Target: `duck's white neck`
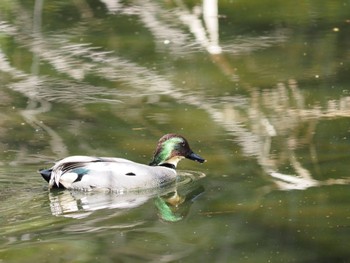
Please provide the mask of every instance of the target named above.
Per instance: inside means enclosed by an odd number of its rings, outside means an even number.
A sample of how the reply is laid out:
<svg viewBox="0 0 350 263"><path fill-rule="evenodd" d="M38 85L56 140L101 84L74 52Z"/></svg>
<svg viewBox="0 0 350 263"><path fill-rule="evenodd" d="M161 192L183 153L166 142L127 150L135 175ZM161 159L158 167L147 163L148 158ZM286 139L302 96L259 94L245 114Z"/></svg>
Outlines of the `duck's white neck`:
<svg viewBox="0 0 350 263"><path fill-rule="evenodd" d="M169 159L164 162L163 161L160 165L165 163L173 165L176 169L178 162L184 158L183 156L175 156Z"/></svg>

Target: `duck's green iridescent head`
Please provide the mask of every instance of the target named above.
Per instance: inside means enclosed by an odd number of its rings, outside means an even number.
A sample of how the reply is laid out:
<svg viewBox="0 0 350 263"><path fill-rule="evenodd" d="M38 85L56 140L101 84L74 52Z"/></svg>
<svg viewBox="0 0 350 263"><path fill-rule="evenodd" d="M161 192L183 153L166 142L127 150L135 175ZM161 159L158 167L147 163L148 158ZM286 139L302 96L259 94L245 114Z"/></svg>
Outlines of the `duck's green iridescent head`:
<svg viewBox="0 0 350 263"><path fill-rule="evenodd" d="M150 165L153 166L168 164L175 167L180 159L187 158L191 160L197 161L201 163L205 162L205 159L196 154L191 150L187 141L184 137L174 134L165 134L159 141L156 149L154 155L153 159Z"/></svg>

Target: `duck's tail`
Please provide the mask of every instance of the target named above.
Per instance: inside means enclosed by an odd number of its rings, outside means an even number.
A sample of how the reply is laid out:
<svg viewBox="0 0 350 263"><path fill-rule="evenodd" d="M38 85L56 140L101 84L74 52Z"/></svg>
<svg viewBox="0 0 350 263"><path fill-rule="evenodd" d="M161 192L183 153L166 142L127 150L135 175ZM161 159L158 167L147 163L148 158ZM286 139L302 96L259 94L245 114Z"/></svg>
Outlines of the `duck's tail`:
<svg viewBox="0 0 350 263"><path fill-rule="evenodd" d="M41 169L43 170L39 170L39 172L46 182L47 180L48 184L51 178L51 175L52 169Z"/></svg>

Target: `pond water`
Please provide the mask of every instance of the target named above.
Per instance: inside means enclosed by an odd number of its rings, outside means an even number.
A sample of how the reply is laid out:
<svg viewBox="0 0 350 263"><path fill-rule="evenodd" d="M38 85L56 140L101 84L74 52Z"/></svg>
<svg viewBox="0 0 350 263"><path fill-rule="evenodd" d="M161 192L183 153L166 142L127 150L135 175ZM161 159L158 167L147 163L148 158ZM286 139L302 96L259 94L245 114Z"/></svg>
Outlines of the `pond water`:
<svg viewBox="0 0 350 263"><path fill-rule="evenodd" d="M167 1L69 0L35 1L6 0L0 2L0 147L0 262L345 262L349 261L350 213L350 47L350 1L306 1L299 3L284 1L243 1L239 0ZM179 133L188 139L192 149L208 161L202 164L184 160L178 166L180 178L177 185L152 191L126 194L50 191L36 170L50 166L58 159L71 155L111 156L125 158L142 163L149 163L158 139L165 133ZM180 202L170 204L169 199L176 199Z"/></svg>

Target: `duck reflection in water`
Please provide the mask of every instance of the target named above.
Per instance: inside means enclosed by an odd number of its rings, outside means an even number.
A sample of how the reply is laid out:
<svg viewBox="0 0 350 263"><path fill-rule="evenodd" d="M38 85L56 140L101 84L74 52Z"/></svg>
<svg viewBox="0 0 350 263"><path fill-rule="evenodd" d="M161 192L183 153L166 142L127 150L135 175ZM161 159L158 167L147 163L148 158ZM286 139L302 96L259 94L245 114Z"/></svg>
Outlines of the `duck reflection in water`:
<svg viewBox="0 0 350 263"><path fill-rule="evenodd" d="M180 179L175 186L169 186L163 189L157 189L140 192L119 193L107 192L95 192L97 191L86 192L73 190L62 190L58 189L54 191L50 191L49 194L51 213L56 216L61 216L78 219L87 217L97 210L109 209L113 209L113 216L121 216L127 213L132 209L136 209L149 202L153 202L155 208L158 216L162 221L171 222L176 222L184 219L190 210L191 205L197 197L201 195L204 191L204 187L200 185L198 179L205 176L203 173L197 173L192 172L178 172L185 174L179 176Z"/></svg>

